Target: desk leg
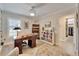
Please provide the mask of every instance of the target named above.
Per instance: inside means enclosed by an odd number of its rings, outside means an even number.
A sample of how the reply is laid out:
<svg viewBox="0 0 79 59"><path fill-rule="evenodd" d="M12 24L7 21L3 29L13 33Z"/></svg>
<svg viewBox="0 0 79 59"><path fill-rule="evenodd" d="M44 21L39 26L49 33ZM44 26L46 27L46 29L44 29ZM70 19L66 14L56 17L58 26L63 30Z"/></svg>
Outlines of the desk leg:
<svg viewBox="0 0 79 59"><path fill-rule="evenodd" d="M28 41L29 48L30 46L31 48L36 47L36 37L33 37L29 40Z"/></svg>
<svg viewBox="0 0 79 59"><path fill-rule="evenodd" d="M29 47L32 47L32 40L28 40L28 43Z"/></svg>

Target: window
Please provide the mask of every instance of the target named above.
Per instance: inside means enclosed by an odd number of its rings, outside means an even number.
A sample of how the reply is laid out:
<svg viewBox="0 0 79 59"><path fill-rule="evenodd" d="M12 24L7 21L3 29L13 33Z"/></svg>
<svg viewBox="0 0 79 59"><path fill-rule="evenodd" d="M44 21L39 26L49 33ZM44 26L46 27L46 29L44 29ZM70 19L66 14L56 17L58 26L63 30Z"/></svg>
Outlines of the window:
<svg viewBox="0 0 79 59"><path fill-rule="evenodd" d="M17 31L16 30L12 30L16 27L21 27L21 21L16 19L10 19L8 20L9 28L9 36L15 38L17 35Z"/></svg>

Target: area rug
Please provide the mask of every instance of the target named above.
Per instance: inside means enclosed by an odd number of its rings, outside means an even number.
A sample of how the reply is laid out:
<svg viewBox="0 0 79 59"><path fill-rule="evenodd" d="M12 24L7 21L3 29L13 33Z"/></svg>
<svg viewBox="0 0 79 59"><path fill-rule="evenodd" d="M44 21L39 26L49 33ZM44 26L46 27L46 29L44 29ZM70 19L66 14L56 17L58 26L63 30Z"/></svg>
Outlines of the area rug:
<svg viewBox="0 0 79 59"><path fill-rule="evenodd" d="M37 46L35 48L31 48L27 46L28 47L23 48L23 54L20 55L22 56L68 56L70 55L66 53L62 48L58 46L54 46L47 43L43 42L39 40L37 42Z"/></svg>
<svg viewBox="0 0 79 59"><path fill-rule="evenodd" d="M58 46L53 46L48 44L44 44L38 48L36 54L36 56L68 56L70 55L66 53L63 49Z"/></svg>

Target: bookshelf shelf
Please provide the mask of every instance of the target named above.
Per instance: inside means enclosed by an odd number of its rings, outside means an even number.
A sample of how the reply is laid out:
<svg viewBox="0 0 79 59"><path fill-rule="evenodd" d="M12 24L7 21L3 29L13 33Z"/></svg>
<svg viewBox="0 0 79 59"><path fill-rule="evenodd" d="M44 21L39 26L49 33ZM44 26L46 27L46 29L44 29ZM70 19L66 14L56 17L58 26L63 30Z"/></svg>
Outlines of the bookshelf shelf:
<svg viewBox="0 0 79 59"><path fill-rule="evenodd" d="M32 24L32 33L37 33L38 37L37 35L37 39L40 39L40 25L38 24Z"/></svg>

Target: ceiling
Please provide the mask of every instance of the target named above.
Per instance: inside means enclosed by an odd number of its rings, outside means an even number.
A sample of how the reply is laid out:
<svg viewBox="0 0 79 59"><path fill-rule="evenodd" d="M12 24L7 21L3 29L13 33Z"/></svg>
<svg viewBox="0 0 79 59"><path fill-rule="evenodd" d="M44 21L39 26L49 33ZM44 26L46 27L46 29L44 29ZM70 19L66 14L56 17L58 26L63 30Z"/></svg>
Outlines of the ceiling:
<svg viewBox="0 0 79 59"><path fill-rule="evenodd" d="M4 10L8 11L19 14L23 15L30 16L29 14L30 12L30 8L31 10L32 6L35 6L35 9L37 13L37 15L42 16L40 15L44 15L48 13L52 13L50 12L54 13L58 11L61 11L66 9L75 8L75 3L2 3L4 4L0 4L0 8Z"/></svg>

